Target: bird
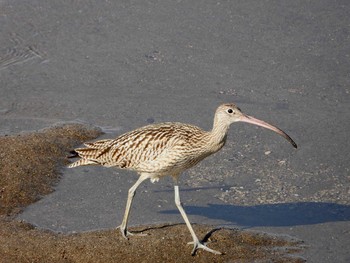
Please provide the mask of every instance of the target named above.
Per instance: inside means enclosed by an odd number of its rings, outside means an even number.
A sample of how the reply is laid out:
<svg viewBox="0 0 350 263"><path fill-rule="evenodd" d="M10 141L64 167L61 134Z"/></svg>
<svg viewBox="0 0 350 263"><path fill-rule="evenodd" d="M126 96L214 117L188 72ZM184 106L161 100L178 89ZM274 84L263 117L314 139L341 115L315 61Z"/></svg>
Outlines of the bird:
<svg viewBox="0 0 350 263"><path fill-rule="evenodd" d="M199 248L215 254L222 254L221 252L209 248L205 242L199 240L193 229L181 202L180 198L179 183L179 176L186 170L194 166L207 157L217 152L224 146L227 139L228 131L231 124L237 122L244 122L260 126L271 130L282 136L291 143L293 147L297 148L297 144L283 131L277 127L243 113L239 107L232 103L227 103L219 106L216 110L214 117L213 126L210 131L206 131L196 126L177 122L167 122L148 125L123 134L114 139L106 139L85 143L85 148L78 148L72 151L72 156L81 158L70 164L69 168L88 165L99 165L107 167L113 167L135 171L139 174L139 178L132 186L129 190L123 220L119 228L123 237L127 239L130 236L136 234L128 231L128 222L130 209L137 189L141 183L148 179L152 182L158 181L165 176L172 176L174 184L175 203L192 237L193 241L188 243L194 244L191 254L194 255Z"/></svg>

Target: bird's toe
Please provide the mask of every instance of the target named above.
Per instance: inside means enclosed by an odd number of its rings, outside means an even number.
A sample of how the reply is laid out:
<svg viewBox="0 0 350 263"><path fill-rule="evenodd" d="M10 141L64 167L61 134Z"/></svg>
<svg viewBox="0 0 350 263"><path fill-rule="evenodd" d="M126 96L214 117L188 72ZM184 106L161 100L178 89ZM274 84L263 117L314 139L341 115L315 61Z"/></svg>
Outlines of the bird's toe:
<svg viewBox="0 0 350 263"><path fill-rule="evenodd" d="M219 255L223 254L222 252L215 250L212 249L206 246L206 244L201 242L198 240L196 241L188 242L188 244L193 244L193 249L191 253L192 257L193 256L195 255L197 250L200 249L202 249L209 252L214 254Z"/></svg>

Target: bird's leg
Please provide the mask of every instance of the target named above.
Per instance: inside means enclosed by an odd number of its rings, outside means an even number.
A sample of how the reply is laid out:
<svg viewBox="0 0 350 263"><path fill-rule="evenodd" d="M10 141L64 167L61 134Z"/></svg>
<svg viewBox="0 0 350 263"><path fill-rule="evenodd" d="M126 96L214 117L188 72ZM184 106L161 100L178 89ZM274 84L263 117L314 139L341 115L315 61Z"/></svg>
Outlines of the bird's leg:
<svg viewBox="0 0 350 263"><path fill-rule="evenodd" d="M127 239L127 236L131 235L135 235L127 230L127 226L129 215L130 210L134 195L135 195L136 191L136 190L141 183L148 178L149 178L149 175L147 174L141 174L139 178L133 186L129 189L128 193L128 197L125 211L122 223L119 227L123 237Z"/></svg>
<svg viewBox="0 0 350 263"><path fill-rule="evenodd" d="M179 189L178 185L176 185L174 186L175 198L175 203L183 218L190 232L193 239L193 242L189 242L194 245L192 252L192 255L195 255L197 249L202 249L215 254L222 254L221 252L208 248L204 243L200 242L194 231L183 207L180 200Z"/></svg>

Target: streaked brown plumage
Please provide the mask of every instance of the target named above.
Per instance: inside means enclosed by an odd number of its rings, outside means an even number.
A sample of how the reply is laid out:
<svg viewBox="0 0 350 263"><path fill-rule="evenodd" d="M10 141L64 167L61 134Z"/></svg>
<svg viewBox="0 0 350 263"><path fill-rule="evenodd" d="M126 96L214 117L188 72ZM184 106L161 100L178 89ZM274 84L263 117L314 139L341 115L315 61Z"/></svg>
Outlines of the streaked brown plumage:
<svg viewBox="0 0 350 263"><path fill-rule="evenodd" d="M145 127L126 133L115 139L109 140L98 141L94 143L86 143L87 148L81 148L75 150L82 159L70 165L70 167L92 164L98 164L109 167L114 166L127 169L134 170L140 173L152 173L151 179L157 180L157 178L166 175L176 175L196 164L207 156L219 150L224 144L224 139L219 143L206 144L210 139L210 133L206 132L195 126L178 123L169 123L171 122L145 126Z"/></svg>
<svg viewBox="0 0 350 263"><path fill-rule="evenodd" d="M211 249L199 241L193 230L180 201L178 185L178 177L185 170L195 165L206 157L218 151L224 146L230 124L240 121L251 123L273 130L284 137L296 148L296 144L288 135L278 128L264 122L242 113L240 109L233 104L223 104L218 107L215 114L213 127L211 131L205 131L196 126L174 122L163 123L150 125L131 131L120 136L115 139L107 139L85 144L86 148L79 148L74 150L81 159L69 165L70 168L83 165L101 165L109 167L114 167L133 170L140 174L138 181L130 188L124 218L120 228L123 236L132 235L127 230L127 223L130 209L133 197L137 188L144 180L149 179L153 182L166 175L173 176L175 183L175 202L187 225L192 235L194 247L192 251L193 255L198 248L200 248L216 254L222 254L219 252Z"/></svg>

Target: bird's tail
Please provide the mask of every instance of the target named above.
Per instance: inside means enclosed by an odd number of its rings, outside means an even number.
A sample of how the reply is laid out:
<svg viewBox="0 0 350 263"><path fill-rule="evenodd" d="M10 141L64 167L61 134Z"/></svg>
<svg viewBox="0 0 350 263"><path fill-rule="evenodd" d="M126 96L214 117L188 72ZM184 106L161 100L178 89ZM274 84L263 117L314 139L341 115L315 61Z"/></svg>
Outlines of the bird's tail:
<svg viewBox="0 0 350 263"><path fill-rule="evenodd" d="M111 141L112 140L102 140L97 142L89 143L85 143L86 148L79 148L74 150L69 153L71 154L67 157L70 158L80 158L78 157L82 158L72 163L67 166L69 168L73 168L78 166L103 164L103 159L105 158L99 158L103 155L108 151Z"/></svg>
<svg viewBox="0 0 350 263"><path fill-rule="evenodd" d="M98 164L98 162L86 159L80 159L72 163L67 166L68 168L72 168L80 166L89 165L94 165Z"/></svg>
<svg viewBox="0 0 350 263"><path fill-rule="evenodd" d="M82 158L72 163L67 166L69 168L73 168L79 166L90 165L94 165L99 164L96 157L98 157L99 150L94 148L80 148L73 150L69 153L72 154L67 157L70 158L80 158L78 157Z"/></svg>

